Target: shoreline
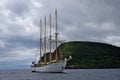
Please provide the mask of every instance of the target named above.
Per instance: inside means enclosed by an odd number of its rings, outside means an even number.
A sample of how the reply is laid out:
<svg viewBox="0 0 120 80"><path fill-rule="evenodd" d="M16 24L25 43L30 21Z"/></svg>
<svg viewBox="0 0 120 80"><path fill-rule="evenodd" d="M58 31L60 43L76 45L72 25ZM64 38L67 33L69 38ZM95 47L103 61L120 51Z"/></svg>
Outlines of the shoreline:
<svg viewBox="0 0 120 80"><path fill-rule="evenodd" d="M109 66L104 66L100 67L67 67L64 69L120 69L120 66L111 66L113 67Z"/></svg>

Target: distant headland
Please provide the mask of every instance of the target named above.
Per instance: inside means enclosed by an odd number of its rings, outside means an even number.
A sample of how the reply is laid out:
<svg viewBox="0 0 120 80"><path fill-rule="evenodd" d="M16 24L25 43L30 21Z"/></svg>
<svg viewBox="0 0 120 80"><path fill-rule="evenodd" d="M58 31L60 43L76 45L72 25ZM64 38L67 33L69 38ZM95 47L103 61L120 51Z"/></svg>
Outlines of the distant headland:
<svg viewBox="0 0 120 80"><path fill-rule="evenodd" d="M60 46L60 47L64 48L62 50L64 56L67 56L71 54L73 58L72 60L68 61L67 67L65 68L73 68L77 69L82 68L120 68L120 47L114 46L109 44L103 43L93 42L77 41L72 41L74 42L69 42L65 43Z"/></svg>
<svg viewBox="0 0 120 80"><path fill-rule="evenodd" d="M119 47L112 45L104 43L95 42L79 41L70 41L72 42L68 42L64 43L58 47L60 50L60 52L58 52L63 54L63 57L68 57L70 54L72 57L72 59L68 61L66 68L71 69L96 69L101 68L99 69L108 68L120 68L120 47ZM53 59L54 57L54 52L53 54ZM48 53L47 55L49 55Z"/></svg>

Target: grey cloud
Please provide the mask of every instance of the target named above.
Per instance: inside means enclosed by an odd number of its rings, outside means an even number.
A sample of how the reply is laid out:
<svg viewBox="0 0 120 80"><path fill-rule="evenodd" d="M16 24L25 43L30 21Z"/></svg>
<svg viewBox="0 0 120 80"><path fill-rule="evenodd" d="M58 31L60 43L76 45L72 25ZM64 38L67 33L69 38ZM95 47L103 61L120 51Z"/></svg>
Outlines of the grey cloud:
<svg viewBox="0 0 120 80"><path fill-rule="evenodd" d="M23 50L27 52L26 49L30 53L32 52L31 49L37 49L39 41L36 39L39 39L39 21L41 16L43 21L44 20L44 16L47 15L47 27L49 27L49 17L48 19L50 12L52 15L52 21L53 27L52 25L53 30L52 33L54 33L55 21L54 13L55 9L55 7L58 11L58 24L59 28L60 36L61 37L67 41L77 40L82 41L88 41L103 42L120 46L119 38L120 34L120 18L119 20L120 14L120 10L119 12L120 4L119 6L120 1L118 0L66 0L56 0L58 1L53 0L49 1L45 0L10 0L12 1L4 2L4 7L0 6L1 11L0 12L0 32L1 32L0 37L0 41L1 41L0 45L4 44L2 42L6 42L5 47L1 48L0 51L1 55L6 56L4 55L8 55L11 53L11 55L17 54L17 52L13 49L18 49L19 52ZM29 61L27 60L23 63L28 63ZM31 59L31 56L29 56L29 59ZM22 49L25 48L26 50ZM11 52L14 52L14 54L12 53ZM24 61L19 61L22 62Z"/></svg>
<svg viewBox="0 0 120 80"><path fill-rule="evenodd" d="M21 15L25 14L26 13L30 10L30 8L31 2L30 4L31 0L10 0L12 1L8 1L6 4L6 8L9 9L14 13L20 16Z"/></svg>

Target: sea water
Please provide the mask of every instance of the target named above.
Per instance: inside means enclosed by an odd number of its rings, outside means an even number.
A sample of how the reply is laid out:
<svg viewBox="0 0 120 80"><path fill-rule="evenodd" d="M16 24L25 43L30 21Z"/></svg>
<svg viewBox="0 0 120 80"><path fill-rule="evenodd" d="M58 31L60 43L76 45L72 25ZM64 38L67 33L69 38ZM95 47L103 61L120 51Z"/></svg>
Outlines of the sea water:
<svg viewBox="0 0 120 80"><path fill-rule="evenodd" d="M66 70L62 73L35 73L31 72L31 70L20 69L16 70L14 69L12 70L0 70L0 80L120 80L120 69L64 69Z"/></svg>

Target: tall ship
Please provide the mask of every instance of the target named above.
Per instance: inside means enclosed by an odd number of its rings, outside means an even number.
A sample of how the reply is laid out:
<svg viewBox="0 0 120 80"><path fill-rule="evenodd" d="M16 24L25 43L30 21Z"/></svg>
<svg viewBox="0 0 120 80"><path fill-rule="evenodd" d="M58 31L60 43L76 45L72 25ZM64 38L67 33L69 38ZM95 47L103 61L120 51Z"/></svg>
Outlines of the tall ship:
<svg viewBox="0 0 120 80"><path fill-rule="evenodd" d="M52 28L51 30L52 26L52 24L51 13L49 16L49 24L50 22L49 28L49 35L50 33L49 38L47 41L47 37L46 32L47 30L48 31L47 29L46 31L46 21L46 17L45 15L44 22L44 27L42 27L42 21L40 18L40 47L39 60L37 62L33 61L31 66L32 70L32 72L63 72L66 66L68 60L69 60L73 57L69 56L69 59L68 59L64 57L63 58L62 51L62 50L57 47L64 42L62 41L64 40L59 40L58 37L58 25L57 18L58 20L57 15L57 10L55 10L55 30L54 39L53 39L51 34L52 30L51 32ZM56 50L52 49L53 45L54 43L55 49ZM47 47L48 45L48 43L49 41L49 52Z"/></svg>

